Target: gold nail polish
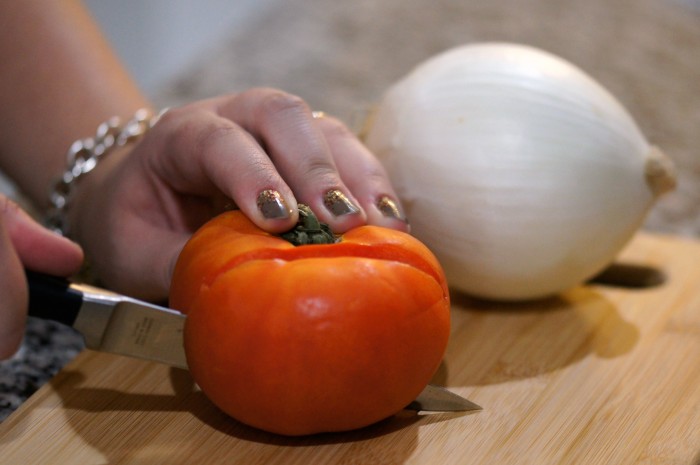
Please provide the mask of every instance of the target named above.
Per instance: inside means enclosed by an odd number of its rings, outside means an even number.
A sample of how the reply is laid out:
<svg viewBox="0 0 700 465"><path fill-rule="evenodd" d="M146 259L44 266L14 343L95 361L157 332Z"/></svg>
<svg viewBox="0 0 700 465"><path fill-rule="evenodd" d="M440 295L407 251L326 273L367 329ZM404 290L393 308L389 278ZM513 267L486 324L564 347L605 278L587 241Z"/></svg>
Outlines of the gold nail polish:
<svg viewBox="0 0 700 465"><path fill-rule="evenodd" d="M265 218L270 219L274 219L287 218L291 216L291 212L289 208L279 192L271 189L261 191L257 198L257 206Z"/></svg>
<svg viewBox="0 0 700 465"><path fill-rule="evenodd" d="M335 216L339 216L358 213L361 210L355 205L339 190L335 189L326 192L324 198L324 204L329 211Z"/></svg>
<svg viewBox="0 0 700 465"><path fill-rule="evenodd" d="M387 196L381 196L377 201L376 205L378 209L384 217L393 218L406 222L406 218L400 211L396 202L391 198Z"/></svg>

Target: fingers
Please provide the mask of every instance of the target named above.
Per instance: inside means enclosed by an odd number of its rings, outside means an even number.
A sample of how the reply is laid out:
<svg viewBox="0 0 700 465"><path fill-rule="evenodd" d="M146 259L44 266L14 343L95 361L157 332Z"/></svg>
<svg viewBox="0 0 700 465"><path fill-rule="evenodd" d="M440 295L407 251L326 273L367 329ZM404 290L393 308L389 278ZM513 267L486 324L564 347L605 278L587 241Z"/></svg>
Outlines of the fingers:
<svg viewBox="0 0 700 465"><path fill-rule="evenodd" d="M384 168L374 155L369 151L347 127L335 118L327 117L317 118L317 124L323 133L333 155L338 171L348 187L359 201L367 216L367 223L405 231L409 231L409 227L400 203Z"/></svg>
<svg viewBox="0 0 700 465"><path fill-rule="evenodd" d="M154 157L156 165L155 171L161 174L176 192L201 196L213 196L219 191L229 198L255 222L264 229L274 232L289 230L297 220L297 203L294 195L259 142L248 132L238 124L209 110L198 107L186 108L169 111L149 134L149 140L154 140L159 132L171 136L163 138L166 147L156 147L151 152L163 155Z"/></svg>
<svg viewBox="0 0 700 465"><path fill-rule="evenodd" d="M82 249L75 243L46 229L33 219L14 202L4 196L0 195L0 214L3 218L8 236L23 266L32 270L59 276L68 276L75 273L80 269L83 259Z"/></svg>
<svg viewBox="0 0 700 465"><path fill-rule="evenodd" d="M0 194L0 297L0 359L10 357L17 348L22 338L28 304L27 288L24 267L50 274L66 276L76 272L80 267L83 257L80 247L73 243L49 231L38 224L14 202Z"/></svg>
<svg viewBox="0 0 700 465"><path fill-rule="evenodd" d="M3 215L0 215L0 293L1 297L0 302L0 359L5 359L11 356L18 348L24 333L24 326L26 318L26 310L28 306L27 286L22 265L14 249L8 233Z"/></svg>
<svg viewBox="0 0 700 465"><path fill-rule="evenodd" d="M329 145L306 103L298 97L273 89L250 89L222 102L218 110L224 116L239 124L261 141L274 165L294 193L297 200L310 206L320 218L338 232L342 232L365 223L366 215L359 202L341 177Z"/></svg>
<svg viewBox="0 0 700 465"><path fill-rule="evenodd" d="M229 198L260 227L271 232L282 232L292 227L297 219L297 203L304 203L310 206L323 222L328 223L338 234L366 223L404 230L408 229L401 206L384 170L378 161L340 121L331 117L316 118L305 102L299 98L275 89L257 88L232 96L212 99L169 111L146 138L156 144L150 152L156 153L157 170L178 192L204 196L219 191ZM159 148L157 133L165 146Z"/></svg>

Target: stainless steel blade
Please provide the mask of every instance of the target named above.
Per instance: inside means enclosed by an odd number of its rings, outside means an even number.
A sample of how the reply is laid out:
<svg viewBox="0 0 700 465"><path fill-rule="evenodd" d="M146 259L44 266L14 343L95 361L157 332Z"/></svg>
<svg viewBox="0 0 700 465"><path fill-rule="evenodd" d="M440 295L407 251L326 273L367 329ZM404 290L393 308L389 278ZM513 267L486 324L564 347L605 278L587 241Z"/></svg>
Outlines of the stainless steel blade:
<svg viewBox="0 0 700 465"><path fill-rule="evenodd" d="M439 412L464 411L475 411L482 410L482 407L450 391L445 388L433 385L427 385L425 389L419 394L417 398L406 407L406 409L420 411L435 411Z"/></svg>
<svg viewBox="0 0 700 465"><path fill-rule="evenodd" d="M83 303L73 327L84 335L87 348L159 362L181 368L187 368L183 342L183 329L186 316L176 311L89 286L73 284L72 288L83 293Z"/></svg>
<svg viewBox="0 0 700 465"><path fill-rule="evenodd" d="M126 300L121 302L114 308L109 324L98 349L103 351L160 362L187 370L187 366L183 342L183 329L185 318L183 314L160 307L152 308L143 302Z"/></svg>

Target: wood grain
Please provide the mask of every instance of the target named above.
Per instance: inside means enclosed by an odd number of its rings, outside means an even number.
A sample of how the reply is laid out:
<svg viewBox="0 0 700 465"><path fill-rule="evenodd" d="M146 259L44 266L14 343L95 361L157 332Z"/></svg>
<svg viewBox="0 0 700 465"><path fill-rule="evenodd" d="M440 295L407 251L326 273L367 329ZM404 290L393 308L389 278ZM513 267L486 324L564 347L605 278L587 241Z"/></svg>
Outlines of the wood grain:
<svg viewBox="0 0 700 465"><path fill-rule="evenodd" d="M658 464L699 464L700 454L700 242L640 233L620 257L621 264L648 267L664 274L665 282L649 288L618 288L595 285L582 286L551 300L508 305L478 301L453 294L453 334L444 362L433 380L484 406L484 411L470 414L418 414L406 412L360 431L288 439L248 428L221 414L194 386L188 372L150 363L86 351L0 426L0 446L3 464L50 463L99 464L103 463L386 464Z"/></svg>

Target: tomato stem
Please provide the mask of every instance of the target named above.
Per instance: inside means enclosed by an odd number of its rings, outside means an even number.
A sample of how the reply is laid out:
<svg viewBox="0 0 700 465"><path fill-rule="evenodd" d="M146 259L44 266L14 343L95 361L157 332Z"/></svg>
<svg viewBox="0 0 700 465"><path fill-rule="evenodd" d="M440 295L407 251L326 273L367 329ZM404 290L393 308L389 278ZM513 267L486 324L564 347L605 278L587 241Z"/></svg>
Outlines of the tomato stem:
<svg viewBox="0 0 700 465"><path fill-rule="evenodd" d="M299 204L299 219L296 226L290 230L281 234L281 237L296 246L315 244L331 244L336 242L335 236L328 225L320 222L316 216L308 206L303 204Z"/></svg>

